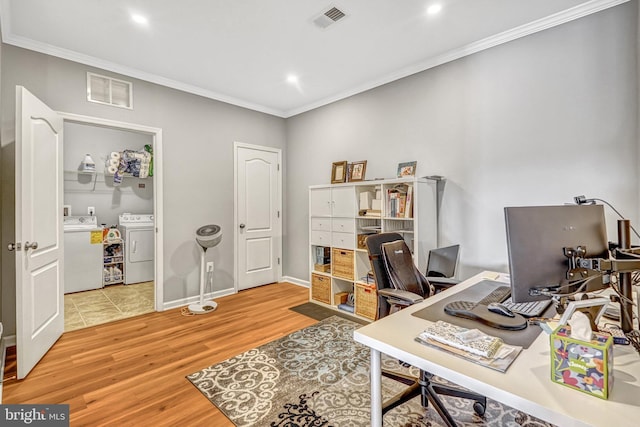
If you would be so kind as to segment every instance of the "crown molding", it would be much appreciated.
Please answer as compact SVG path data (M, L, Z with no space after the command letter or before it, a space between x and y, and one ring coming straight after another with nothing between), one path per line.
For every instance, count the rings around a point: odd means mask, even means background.
M167 87L244 108L280 117L284 117L284 112L273 108L249 102L222 94L203 88L167 78L151 73L122 65L73 51L38 42L18 36L10 35L8 39L3 36L3 41L8 44L60 58L93 67Z
M11 29L10 14L10 0L0 0L0 27L2 38L2 42L8 44L93 67L167 87L251 110L284 118L284 111L242 100L182 82L163 77L158 75L122 65L91 56L39 42L23 37L14 35Z
M369 81L343 92L300 107L288 110L282 110L246 101L182 82L73 51L56 47L12 34L10 19L10 0L1 0L0 5L0 23L3 42L9 44L64 59L175 89L244 108L284 118L292 117L369 90L391 82L496 46L593 14L629 1L630 0L592 0L569 9L466 45L443 54L404 68L380 78Z
M481 51L560 25L618 5L630 0L592 0L583 4L532 22L514 28L449 51L443 54L404 68L381 78L370 81L349 90L307 105L298 108L285 111L284 117L288 118L332 103L400 79Z

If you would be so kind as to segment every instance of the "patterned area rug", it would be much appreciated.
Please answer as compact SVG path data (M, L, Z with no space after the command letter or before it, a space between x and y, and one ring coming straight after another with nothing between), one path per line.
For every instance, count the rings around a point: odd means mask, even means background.
M237 426L326 426L343 427L368 426L370 418L369 349L352 340L353 332L360 325L344 318L333 316L316 324L187 376L192 383ZM484 417L476 416L468 399L443 397L451 413L460 426L518 426L541 427L549 424L489 399ZM385 426L443 426L443 422L434 410L422 408L418 397L386 413L384 420ZM383 357L383 368L418 375L416 368L405 368L395 359ZM405 386L383 377L383 399L401 390Z

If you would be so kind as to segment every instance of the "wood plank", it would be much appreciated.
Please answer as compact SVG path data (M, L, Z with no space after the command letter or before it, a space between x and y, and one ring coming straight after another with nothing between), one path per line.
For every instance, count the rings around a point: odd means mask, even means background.
M159 426L198 425L233 426L231 422L188 381L184 376L315 323L312 319L288 309L308 301L309 289L286 283L278 283L255 288L217 299L218 309L212 313L194 316L183 316L181 309L149 314L65 333L25 380L15 380L15 353L8 355L3 392L3 403L25 403L70 404L71 426L115 425L128 426L155 425Z

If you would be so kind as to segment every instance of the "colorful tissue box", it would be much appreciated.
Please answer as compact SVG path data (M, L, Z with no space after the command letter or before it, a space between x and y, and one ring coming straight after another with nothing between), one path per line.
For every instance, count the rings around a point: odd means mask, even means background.
M571 338L571 329L569 325L558 326L550 337L551 345L551 377L553 381L566 386L603 399L607 399L613 385L613 339L609 334L593 333L591 341L584 341Z

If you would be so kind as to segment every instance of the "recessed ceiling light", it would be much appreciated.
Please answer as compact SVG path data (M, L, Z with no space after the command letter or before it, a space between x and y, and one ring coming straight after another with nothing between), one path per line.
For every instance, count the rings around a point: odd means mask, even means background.
M298 77L295 75L291 74L289 75L288 75L286 79L288 83L293 84L297 84L299 81Z
M433 15L439 13L442 9L442 5L440 4L433 4L427 8L427 12L429 15Z
M142 25L146 25L148 24L148 20L145 16L138 14L133 14L132 13L131 18L135 23Z

